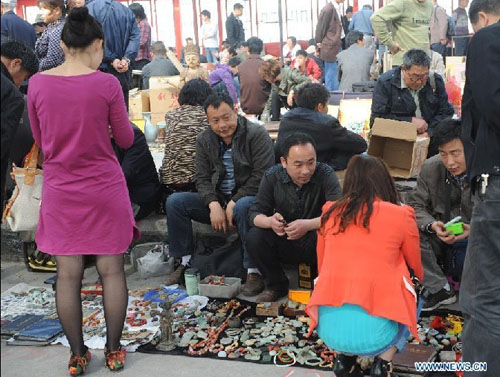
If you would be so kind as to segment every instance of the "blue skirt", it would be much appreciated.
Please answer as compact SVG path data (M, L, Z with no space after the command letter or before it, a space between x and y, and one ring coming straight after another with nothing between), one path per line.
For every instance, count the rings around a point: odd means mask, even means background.
M317 332L319 336L329 348L341 353L364 356L372 356L379 355L392 346L396 346L400 352L404 348L409 332L407 326L388 319L371 315L359 305L345 304L340 307L322 306L318 307L318 323Z

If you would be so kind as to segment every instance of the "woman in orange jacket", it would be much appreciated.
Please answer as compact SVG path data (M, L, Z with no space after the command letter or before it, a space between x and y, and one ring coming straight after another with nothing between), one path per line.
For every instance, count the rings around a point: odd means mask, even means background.
M392 358L396 352L401 352L405 347L409 333L418 339L417 326L417 296L412 283L409 267L421 281L423 276L420 254L418 229L413 208L400 204L395 186L384 163L379 159L368 156L354 156L348 165L345 177L343 197L336 202L328 202L323 206L322 224L318 234L318 278L307 311L311 319L310 333L317 327L318 336L331 348L339 353L333 367L337 377L362 375L361 369L356 363L356 355L367 356L376 356L371 371L371 377L385 377L390 376Z

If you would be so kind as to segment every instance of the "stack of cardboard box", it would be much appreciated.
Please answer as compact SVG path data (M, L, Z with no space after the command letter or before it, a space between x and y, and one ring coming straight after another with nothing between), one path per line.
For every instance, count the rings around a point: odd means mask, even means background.
M179 87L179 76L164 77L164 76L150 77L150 89L138 91L137 89L131 90L129 94L129 120L134 120L143 119L142 112L151 112L151 121L155 126L160 122L165 120L165 114L171 110L179 107L178 101Z

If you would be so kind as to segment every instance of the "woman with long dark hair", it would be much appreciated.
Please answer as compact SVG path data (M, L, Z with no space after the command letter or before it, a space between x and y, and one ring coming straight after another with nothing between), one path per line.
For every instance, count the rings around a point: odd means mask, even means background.
M90 352L83 342L82 329L82 311L80 293L83 275L85 255L96 255L96 266L102 281L104 312L106 323L105 365L112 371L123 369L126 353L120 344L128 300L123 255L132 241L135 227L126 181L111 144L110 133L120 148L127 148L132 145L134 134L129 122L120 84L115 77L97 70L103 59L104 34L100 23L90 16L86 7L73 9L66 20L61 37L65 60L62 65L33 76L28 89L28 110L34 139L44 153L43 168L44 176L39 223L35 240L41 251L56 256L57 268L56 304L58 316L71 348L71 353L68 368L70 375L76 376L84 373L90 360Z
M334 202L328 202L323 206L322 224L318 234L318 279L306 311L311 319L310 333L317 326L318 335L332 349L338 352L333 369L337 377L362 376L361 368L356 364L356 356L376 356L371 371L371 377L385 377L390 376L392 358L396 352L401 352L405 347L409 332L418 339L417 326L417 297L412 283L409 267L420 280L424 277L420 258L419 235L413 208L400 204L394 183L383 161L372 156L353 156L346 171L342 198Z

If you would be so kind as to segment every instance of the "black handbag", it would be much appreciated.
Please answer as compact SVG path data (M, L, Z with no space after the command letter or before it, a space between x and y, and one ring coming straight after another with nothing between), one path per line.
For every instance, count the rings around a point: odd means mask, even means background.
M214 233L198 235L195 240L195 251L191 261L191 265L199 270L201 279L207 276L212 275L231 277L238 277L244 279L246 276L246 271L243 267L243 258L241 242L239 235L235 232L230 234Z

